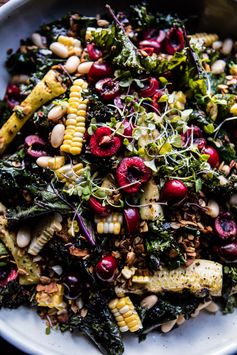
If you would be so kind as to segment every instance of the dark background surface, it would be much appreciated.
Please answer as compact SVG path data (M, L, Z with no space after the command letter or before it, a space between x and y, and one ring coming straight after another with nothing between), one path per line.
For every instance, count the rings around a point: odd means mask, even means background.
M0 339L0 351L1 355L24 355L26 354L22 352L17 349L11 345L1 338Z

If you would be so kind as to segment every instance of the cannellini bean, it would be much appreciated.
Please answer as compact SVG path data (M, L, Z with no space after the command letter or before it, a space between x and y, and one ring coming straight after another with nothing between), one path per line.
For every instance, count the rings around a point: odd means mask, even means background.
M25 83L29 80L29 76L24 74L21 74L17 75L13 75L11 79L11 83L14 84L18 84Z
M155 295L150 295L146 297L141 301L141 306L147 309L149 309L153 307L157 302L158 301L158 297Z
M204 303L199 304L199 305L196 309L194 313L190 314L192 315L190 316L194 318L198 316L201 310L206 309L206 308L212 301L210 300Z
M161 330L163 333L167 333L172 330L172 329L176 323L177 321L177 319L175 319L170 321L169 321L161 325Z
M225 177L221 175L221 176L218 177L220 185L223 186L227 184L228 182L228 181Z
M225 174L227 177L230 173L230 169L231 170L229 166L224 164L223 165L219 167L219 170Z
M208 201L207 208L207 213L210 217L215 218L219 215L220 210L219 206L217 202L213 200L209 200L211 201Z
M105 27L109 26L109 22L106 20L102 19L98 19L97 21L97 25L100 27Z
M215 74L219 74L223 73L225 69L226 63L225 61L220 59L220 60L215 61L212 65L211 68L212 73Z
M237 204L237 194L233 194L230 198L229 202L231 206L236 206Z
M228 38L224 40L223 45L221 51L224 55L229 55L231 53L233 46L233 40L229 38Z
M214 302L213 301L204 309L210 313L215 313L219 310L219 306Z
M69 72L67 73L71 74L77 71L77 69L80 63L80 60L78 56L72 56L68 58L64 66L64 68Z
M62 124L57 124L53 129L51 133L50 142L53 148L58 148L63 142L64 134L65 130L65 126Z
M62 44L58 42L54 42L49 46L51 47L49 47L52 52L56 55L61 58L66 58L70 55L69 54L67 47Z
M45 48L44 42L43 41L43 37L38 33L33 33L31 37L33 43L39 48Z
M77 71L81 74L88 74L89 71L93 63L92 61L90 61L86 62L80 63L77 69Z
M177 325L182 325L186 320L184 316L183 315L179 315L177 319Z
M67 108L68 104L64 103L66 104L58 105L54 106L48 113L48 120L50 120L54 122L58 122L66 113L67 112Z
M25 227L20 228L17 233L16 240L17 246L20 248L24 248L29 245L29 244L31 240L31 232L29 227L27 226L23 226Z
M221 41L215 41L214 43L213 41L212 47L214 50L218 50L221 49L221 48L223 44L223 42Z

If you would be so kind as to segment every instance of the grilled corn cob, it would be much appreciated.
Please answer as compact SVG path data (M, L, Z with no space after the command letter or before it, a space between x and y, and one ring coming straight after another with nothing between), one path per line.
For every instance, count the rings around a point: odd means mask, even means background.
M214 42L218 40L219 38L217 34L198 33L192 35L189 37L193 40L202 40L204 44L206 47L211 46Z
M39 267L37 263L33 262L30 256L26 254L17 246L16 241L16 233L8 231L7 221L6 217L0 216L0 239L11 253L16 263L19 273L19 284L24 285L37 284L39 280L40 276L40 271Z
M110 301L109 305L108 305L116 320L118 325L121 332L127 332L125 331L135 332L142 328L142 324L138 314L137 313L131 300L128 296L120 298L116 298Z
M4 152L8 145L12 142L16 135L37 109L47 102L63 94L66 90L66 86L62 83L62 79L57 71L51 69L38 84L34 88L24 101L18 107L18 111L22 111L20 116L18 112L14 112L4 125L0 128L0 154Z
M144 191L141 197L140 202L141 206L140 209L140 213L141 219L146 220L151 220L153 221L163 217L163 210L161 206L158 202L160 196L159 191L157 185L153 179L150 179L146 184L144 187Z
M57 213L53 215L48 217L43 220L42 219L36 227L33 233L34 236L29 247L28 252L30 254L36 256L41 250L48 241L53 237L54 233L59 231L63 228L58 218L58 217Z
M196 261L186 268L181 267L177 269L170 271L166 269L161 270L156 272L153 276L149 276L149 280L144 287L149 291L155 293L159 293L164 291L177 292L181 292L185 289L189 289L193 293L200 293L204 289L209 290L211 296L220 296L222 289L222 283L223 279L222 274L222 265L216 262L201 259Z
M122 214L114 212L115 213L111 213L109 216L105 217L100 217L96 216L95 218L95 222L97 226L97 233L100 234L113 234L117 235L119 234L121 230L121 226L123 222L123 218Z
M79 163L75 165L69 164L67 164L58 169L55 170L55 173L59 180L64 183L68 185L74 185L82 174L84 170L83 167L82 163Z
M59 149L63 152L69 153L73 155L77 155L81 153L83 142L83 138L85 131L86 112L87 106L87 100L82 99L82 91L86 89L88 85L84 80L80 79L76 79L73 84L70 90L69 105L67 111L66 130L65 130L63 143Z

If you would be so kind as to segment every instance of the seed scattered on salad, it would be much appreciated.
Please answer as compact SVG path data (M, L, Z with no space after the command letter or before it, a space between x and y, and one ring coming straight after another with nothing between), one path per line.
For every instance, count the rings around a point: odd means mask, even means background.
M34 308L47 323L46 334L53 327L66 331L80 330L105 354L122 354L124 350L122 332L133 332L142 341L148 333L157 328L164 334L205 310L210 313L231 312L237 304L237 197L237 42L230 38L222 38L214 33L191 33L190 20L184 21L171 15L153 14L145 5L131 6L129 14L121 12L117 14L107 4L104 16L88 17L75 13L43 26L21 43L17 52L9 51L6 66L11 76L4 99L0 103L1 120L0 137L0 307L15 308L24 305Z

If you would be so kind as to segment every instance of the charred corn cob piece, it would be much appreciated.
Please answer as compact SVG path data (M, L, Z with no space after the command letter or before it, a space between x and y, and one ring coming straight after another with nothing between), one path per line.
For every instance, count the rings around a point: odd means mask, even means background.
M181 292L187 289L194 293L200 293L204 289L208 290L212 296L220 296L222 291L223 274L222 265L216 262L202 259L198 259L189 266L185 268L181 267L172 271L165 269L155 272L154 276L149 276L149 280L145 286L148 291L155 293L159 293L164 291L177 292Z
M138 314L135 309L133 304L131 300L128 296L120 298L116 298L110 301L109 305L108 305L115 318L121 332L127 332L125 331L135 332L142 328L142 324Z
M82 98L82 94L83 90L86 90L88 85L87 82L81 79L76 79L73 84L70 90L70 94L68 102L69 104L67 111L66 129L65 130L63 143L59 149L63 152L69 153L73 155L77 155L81 153L83 142L83 137L86 129L85 126L86 117L87 101Z
M34 88L24 101L18 106L18 111L14 112L6 122L0 129L0 154L4 152L8 145L12 142L16 135L39 107L64 93L67 89L65 85L62 83L62 79L59 73L55 70L50 70L38 84Z
M40 221L33 232L33 238L30 244L28 251L29 254L36 256L41 251L44 246L53 236L55 232L59 232L62 228L62 226L59 219L57 214L54 214L54 215L47 217Z
M97 233L100 234L113 234L117 235L120 233L122 224L123 222L123 218L122 214L114 212L109 215L110 216L104 217L100 217L96 216L95 218L95 222L97 226Z
M200 33L197 33L192 35L189 37L193 40L202 40L204 44L206 47L211 46L214 42L218 40L219 38L217 34Z
M32 258L28 254L24 252L17 246L16 239L16 233L8 231L8 222L6 217L0 215L0 239L11 253L14 259L19 272L19 284L24 285L36 284L39 282L40 274L40 269L36 262L33 262Z
M69 164L67 164L56 170L55 169L55 173L59 180L64 183L70 185L74 185L76 182L80 177L83 174L84 170L82 163L79 163L75 165Z

